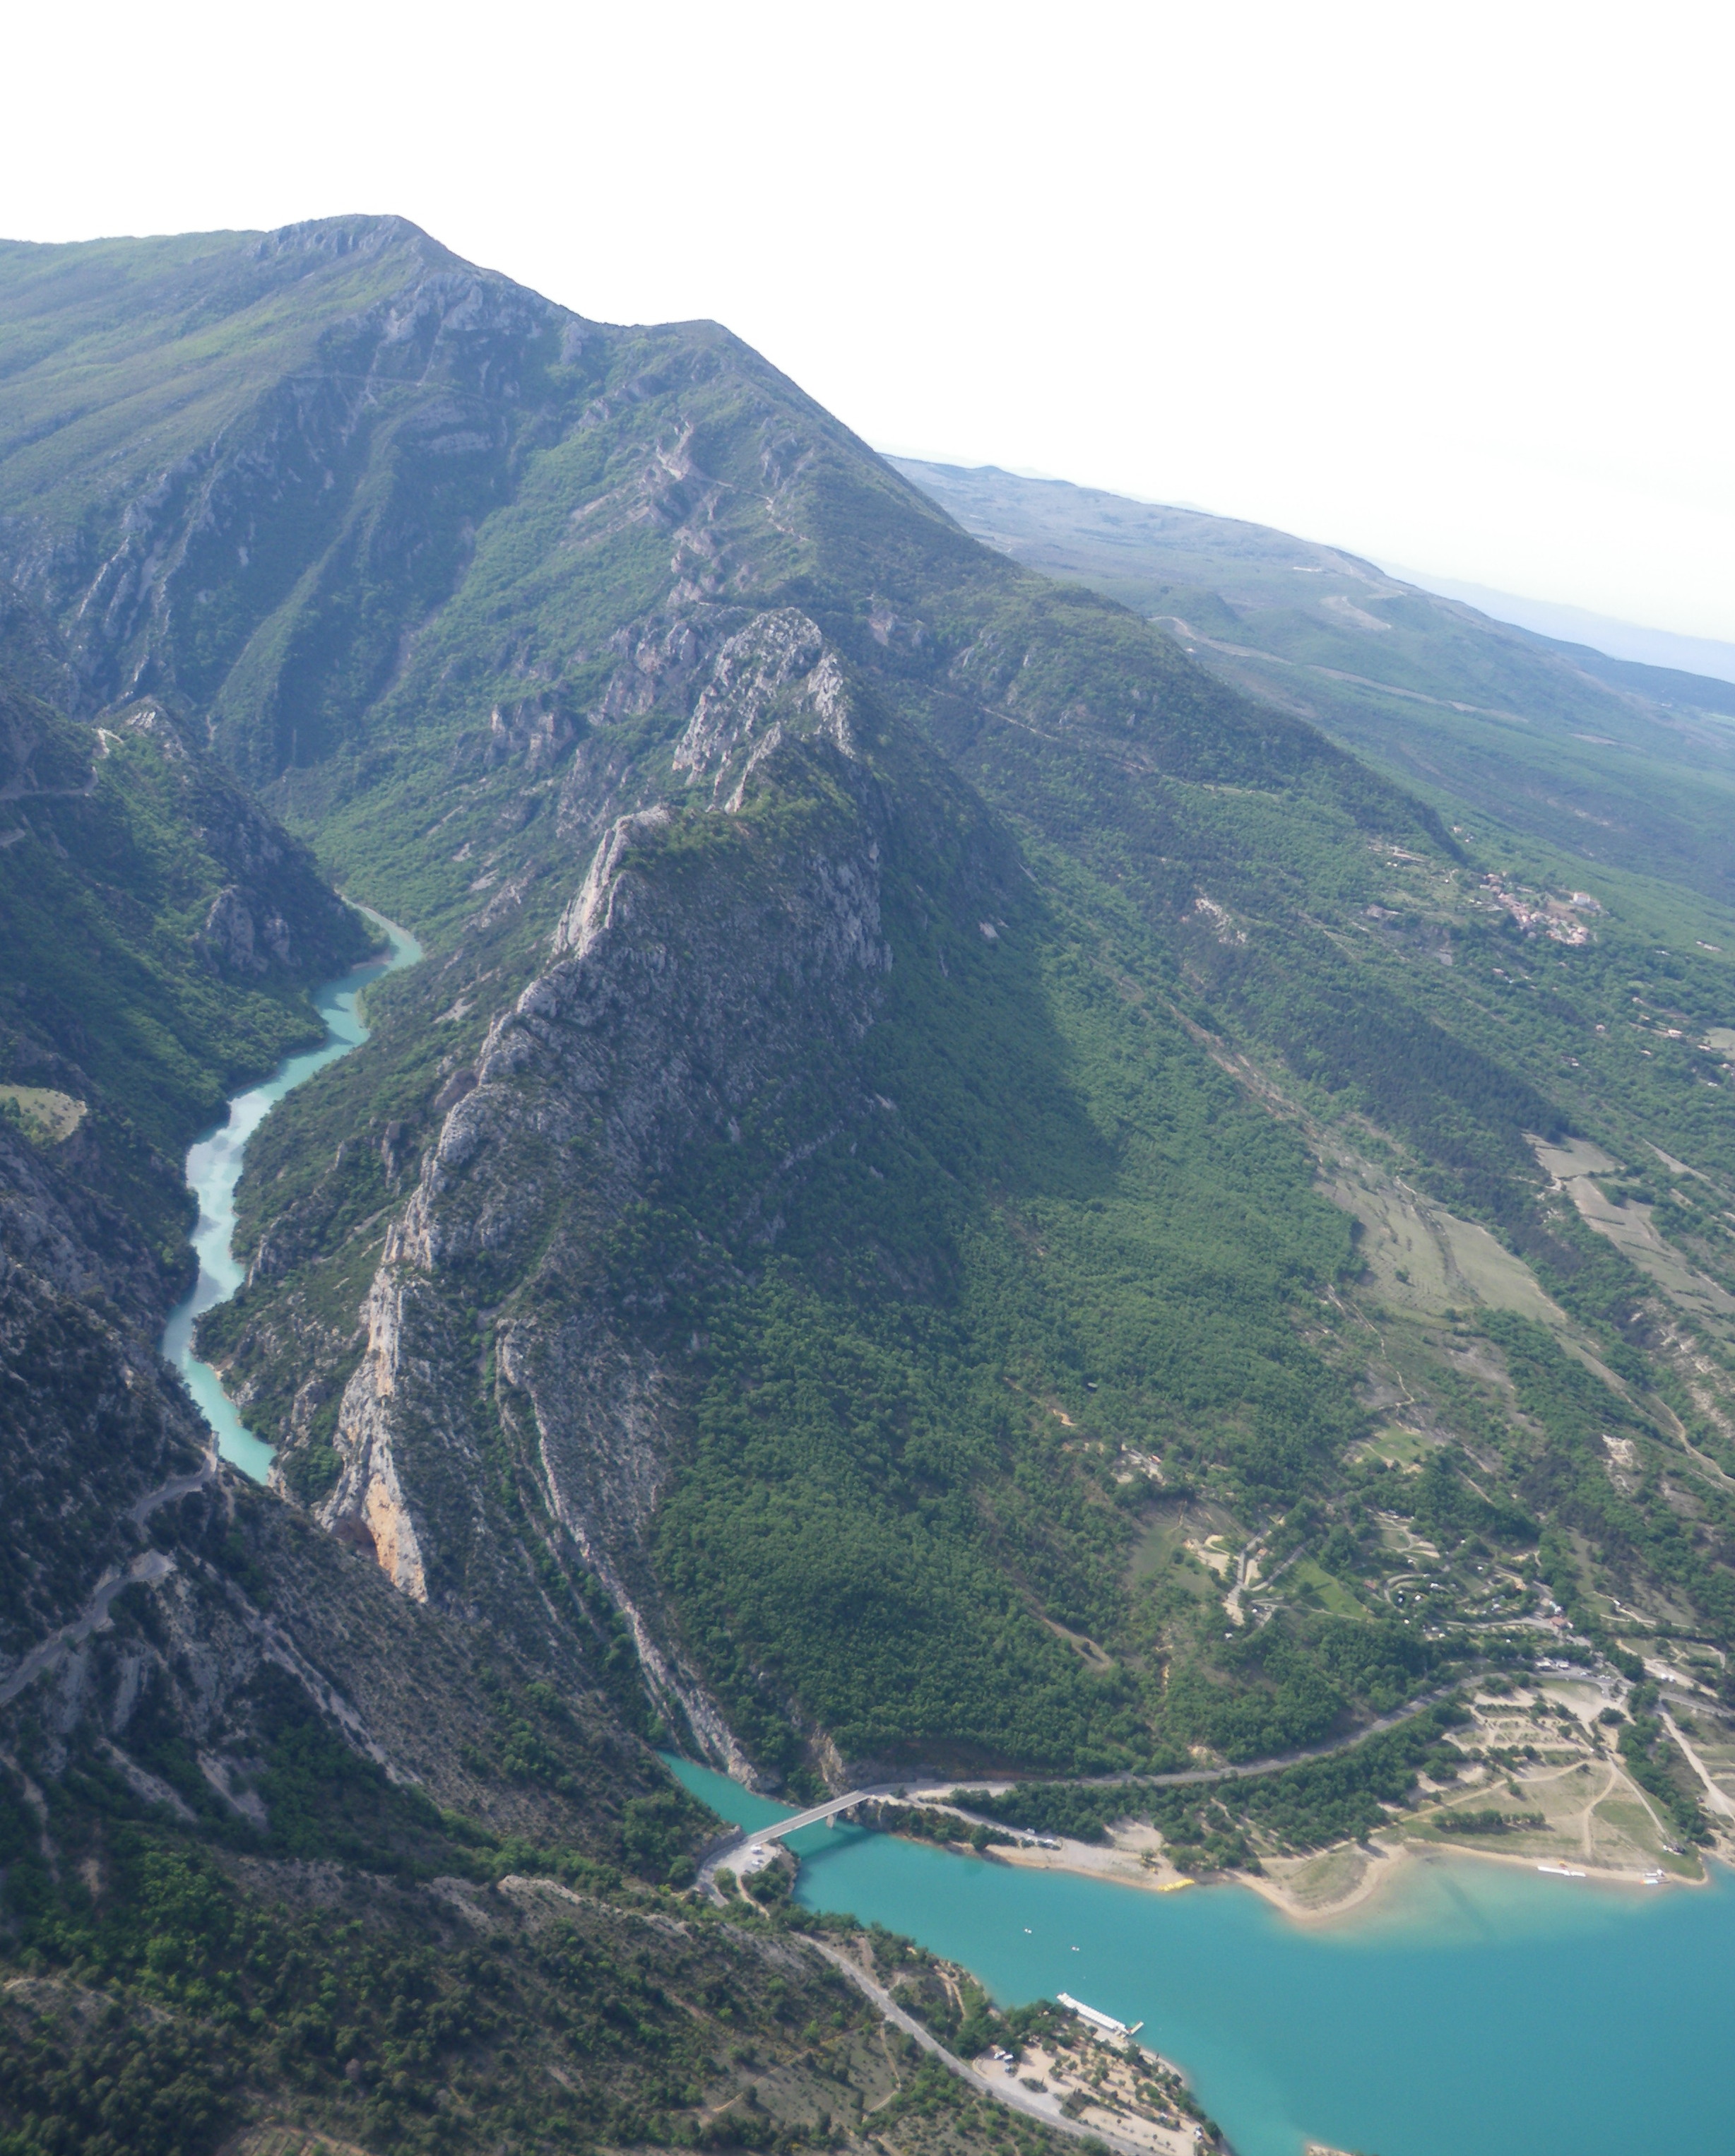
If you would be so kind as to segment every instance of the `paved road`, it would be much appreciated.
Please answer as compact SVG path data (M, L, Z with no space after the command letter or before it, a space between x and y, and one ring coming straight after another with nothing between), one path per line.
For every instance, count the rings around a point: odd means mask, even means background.
M1380 1733L1399 1726L1452 1696L1464 1681L1461 1677L1373 1722L1345 1738L1250 1763L1154 1774L1136 1770L1089 1778L1065 1778L1064 1785L1086 1788L1138 1787L1152 1788L1199 1784L1270 1774L1293 1766L1347 1753ZM980 1781L930 1784L934 1798L958 1788L984 1786ZM918 1786L908 1789L908 1801L930 1803L928 1792ZM1002 1779L989 1785L1002 1788L1012 1786Z
M150 1516L164 1504L174 1502L213 1482L218 1473L218 1458L213 1448L198 1471L170 1479L141 1497L126 1516L136 1524L142 1527Z
M989 2079L976 2073L970 2065L947 2050L925 2026L896 2004L887 1991L843 1950L823 1938L809 1936L805 1942L866 1995L887 2020L906 2034L950 2071L977 2091L1035 2119L1051 2129L1080 2139L1102 2143L1129 2156L1152 2156L1147 2144L1062 2117L1058 2097L1024 2089L1015 2076Z
M141 1581L154 1585L176 1568L174 1558L152 1548L134 1556L125 1568L105 1574L85 1604L80 1615L27 1652L0 1685L0 1707L9 1703L38 1676L59 1662L68 1648L108 1626L112 1600L128 1586ZM141 1496L124 1516L141 1528L155 1510L210 1483L219 1471L214 1449L198 1471L172 1478Z
M716 1897L715 1872L747 1847L780 1840L801 1829L835 1816L862 1802L885 1799L904 1802L947 1813L972 1825L1004 1825L947 1800L957 1787L981 1787L982 1783L870 1785L760 1829L737 1830L710 1849L701 1864L701 1884ZM1065 1786L1142 1789L1204 1784L1258 1776L1350 1751L1376 1735L1406 1722L1453 1694L1457 1682L1440 1688L1372 1722L1346 1739L1252 1763L1153 1775L1130 1770L1116 1775L1076 1779ZM1012 1785L998 1780L988 1786L1005 1789Z
M751 1842L762 1843L781 1839L791 1834L835 1816L860 1803L890 1794L889 1788L860 1789L783 1820L756 1829L742 1830L743 1838Z

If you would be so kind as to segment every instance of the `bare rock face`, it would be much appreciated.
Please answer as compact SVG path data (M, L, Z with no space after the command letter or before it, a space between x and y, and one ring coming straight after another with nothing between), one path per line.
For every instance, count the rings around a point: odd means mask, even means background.
M198 948L221 969L234 974L264 971L264 960L256 954L254 923L250 911L237 889L230 886L213 898L196 942Z
M675 1645L645 1556L649 1523L680 1447L678 1385L666 1354L608 1280L608 1237L633 1204L698 1150L739 1144L742 1122L786 1104L798 1119L815 1114L815 1060L837 1076L817 1097L830 1127L865 1106L849 1086L850 1053L871 1024L891 955L880 929L879 790L857 741L844 673L814 624L793 608L762 613L721 648L675 757L690 796L615 819L550 940L548 966L490 1029L471 1085L450 1106L414 1194L390 1235L367 1303L367 1349L344 1394L336 1440L344 1470L321 1516L333 1532L369 1547L402 1590L418 1598L482 1607L506 1593L502 1552L513 1538L490 1513L500 1450L530 1463L551 1532L605 1589L629 1625L651 1686L716 1758L748 1772L726 1726ZM749 1241L768 1249L780 1228L779 1195L814 1148L797 1143L767 1161L742 1214ZM552 1602L539 1613L544 1625L572 1621Z
M783 740L785 718L798 725L809 716L846 757L855 753L849 731L847 690L836 655L826 651L818 626L796 608L763 613L724 644L673 760L676 769L712 778L712 798L718 798L726 773L737 782L729 805L737 809L749 777Z

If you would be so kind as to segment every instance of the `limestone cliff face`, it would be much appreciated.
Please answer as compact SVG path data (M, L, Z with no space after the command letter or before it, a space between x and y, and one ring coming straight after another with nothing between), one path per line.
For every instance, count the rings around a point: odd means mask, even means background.
M795 608L781 608L760 614L723 645L673 759L675 770L690 773L696 781L711 777L712 802L719 799L726 775L734 783L727 804L731 813L738 812L752 778L783 742L786 721L799 727L806 719L847 758L855 757L844 673L835 654L827 650L817 625Z
M871 1024L890 956L881 930L878 787L858 742L844 672L814 624L792 608L763 613L724 644L696 697L673 763L685 794L613 820L550 940L547 968L490 1028L470 1088L449 1108L413 1197L391 1234L367 1304L367 1352L344 1394L336 1440L344 1471L321 1516L336 1533L367 1543L406 1594L475 1604L502 1594L502 1544L544 1528L502 1528L491 1497L501 1449L528 1464L557 1555L567 1545L629 1621L650 1686L715 1756L744 1772L734 1739L674 1644L644 1554L651 1518L680 1448L678 1374L646 1318L609 1285L608 1255L614 1227L638 1199L697 1152L741 1143L742 1120L784 1104L815 1139L863 1106L847 1081L850 1051ZM769 1248L780 1229L779 1199L814 1146L787 1146L744 1199L748 1240ZM557 1628L573 1621L545 1586L541 1621ZM815 1101L816 1064L837 1075Z

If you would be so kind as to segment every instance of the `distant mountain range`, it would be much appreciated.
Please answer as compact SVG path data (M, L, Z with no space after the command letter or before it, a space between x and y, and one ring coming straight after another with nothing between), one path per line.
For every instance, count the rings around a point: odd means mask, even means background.
M1312 721L1447 809L1486 814L1600 862L1680 877L1709 895L1728 896L1735 858L1726 838L1735 800L1735 683L1636 664L1493 620L1466 603L1404 583L1356 557L1265 527L986 469L967 470L901 460L898 467L984 542L1050 575L1075 578L1172 629L1219 678Z
M1480 585L1419 572L1393 564L1391 572L1431 591L1463 601L1499 621L1522 627L1548 639L1615 661L1635 664L1679 677L1706 679L1735 685L1735 644L1640 626L1573 606L1525 598Z
M1193 513L993 473L893 466L726 330L600 325L464 261L400 219L0 251L0 1947L41 1993L12 1986L0 2135L85 2120L25 2145L214 2150L227 2135L316 2128L353 2148L866 2147L871 2105L916 2085L914 2062L857 2042L868 2013L801 1944L778 1871L733 1918L683 1900L711 1827L655 1756L673 1748L812 1797L928 1768L1063 1782L1332 1745L1562 1629L1641 1680L1660 1628L1735 1651L1735 894L1727 686L1602 663L1342 554ZM276 1448L269 1493L199 1458L191 1405L151 1346L187 1274L176 1162L223 1093L313 1030L306 986L366 939L333 891L403 922L427 947L372 998L367 1045L289 1096L253 1140L238 1197L247 1281L200 1348ZM1405 1815L1419 1768L1457 1773L1445 1721L1309 1781L1270 1775L1172 1796L1162 1833L1195 1871L1277 1861ZM1685 1837L1713 1832L1660 1721L1640 1716L1620 1768ZM90 2139L83 2091L125 2082L135 2112ZM923 2152L918 2092L870 2130ZM983 2102L962 2098L947 2146L986 2148Z

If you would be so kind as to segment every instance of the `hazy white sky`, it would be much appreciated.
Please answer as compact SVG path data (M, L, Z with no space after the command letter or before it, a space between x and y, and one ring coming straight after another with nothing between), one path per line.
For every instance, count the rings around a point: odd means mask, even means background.
M99 3L8 12L8 119L0 139L0 233L33 239L276 223L351 209L401 211L465 254L605 320L714 316L727 322L878 445L957 461L998 463L1259 519L1389 560L1696 634L1735 639L1735 296L1730 105L1735 11L1719 4L1384 0L1377 4L895 4L378 5L369 0L271 8Z

